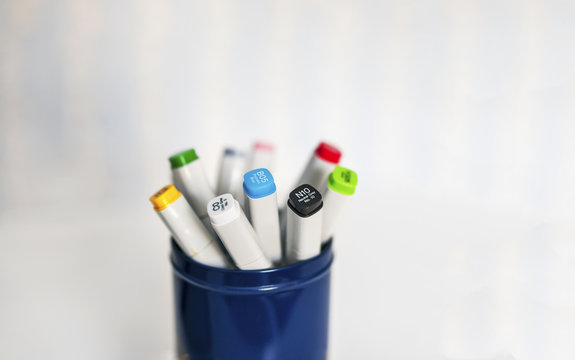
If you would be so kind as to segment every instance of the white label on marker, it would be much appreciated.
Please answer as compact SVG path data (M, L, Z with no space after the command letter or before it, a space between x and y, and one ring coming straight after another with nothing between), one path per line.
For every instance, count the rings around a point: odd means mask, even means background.
M224 197L220 197L218 202L214 202L211 204L213 212L214 211L220 211L224 212L229 205L228 199Z
M312 191L312 190L306 187L301 190L295 194L298 199L298 202L302 202L306 203L316 198L316 191Z

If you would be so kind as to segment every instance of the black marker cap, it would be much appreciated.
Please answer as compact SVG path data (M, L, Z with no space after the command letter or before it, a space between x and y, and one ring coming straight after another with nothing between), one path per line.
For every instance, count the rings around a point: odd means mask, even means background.
M322 208L323 204L322 197L319 191L312 186L307 184L303 184L294 189L289 195L289 199L287 203L288 207L300 217L308 217L318 212Z

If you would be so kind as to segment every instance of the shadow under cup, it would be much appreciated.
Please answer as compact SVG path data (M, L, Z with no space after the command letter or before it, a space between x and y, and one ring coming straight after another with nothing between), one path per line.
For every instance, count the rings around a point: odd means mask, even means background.
M263 270L231 270L216 268L201 264L186 256L172 239L171 244L172 249L171 258L173 271L177 348L179 359L200 360L208 359L217 360L325 360L327 351L329 310L330 273L333 256L331 242L327 243L318 256L289 266Z

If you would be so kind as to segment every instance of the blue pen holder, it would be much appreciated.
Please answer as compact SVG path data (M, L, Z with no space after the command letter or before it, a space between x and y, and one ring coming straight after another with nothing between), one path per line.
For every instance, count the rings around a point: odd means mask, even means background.
M331 242L324 246L320 255L302 262L274 269L241 271L215 268L198 263L184 254L172 239L171 261L173 265L177 345L179 359L196 360L325 360L327 351L330 283L330 271L333 258Z

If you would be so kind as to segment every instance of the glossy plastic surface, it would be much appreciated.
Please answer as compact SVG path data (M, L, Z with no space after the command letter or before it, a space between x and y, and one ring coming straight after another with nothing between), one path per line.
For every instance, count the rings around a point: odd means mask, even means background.
M273 269L241 271L215 268L198 263L186 256L172 239L172 250L171 259L174 271L174 282L177 338L179 358L194 360L325 360L327 351L330 281L330 272L333 256L330 241L324 246L320 255L293 265Z
M258 168L247 172L244 175L243 188L246 195L253 199L257 199L268 196L276 192L276 187L273 176L269 170L264 168Z

